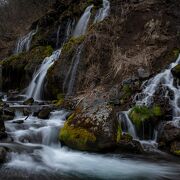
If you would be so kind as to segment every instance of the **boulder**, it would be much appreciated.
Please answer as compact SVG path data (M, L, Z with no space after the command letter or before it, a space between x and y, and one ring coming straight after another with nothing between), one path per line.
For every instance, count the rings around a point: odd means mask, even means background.
M121 133L114 111L113 107L104 102L103 98L99 97L98 100L95 95L92 94L85 97L78 105L73 113L69 117L66 121L63 128L60 131L59 138L61 142L70 147L75 149L89 151L102 151L108 149L114 148L116 145Z
M31 114L31 110L27 108L23 108L23 115L25 116L29 116Z
M173 121L168 121L170 122L163 123L163 125L161 127L161 131L159 131L158 138L158 142L161 144L169 144L174 141L179 140L180 140L180 120L179 122L175 121L177 122Z
M48 119L50 115L51 111L49 108L44 108L40 110L38 114L38 118L43 119Z
M26 100L23 102L23 105L32 105L34 103L34 99L32 98L30 98Z
M0 163L4 163L4 162L6 158L6 149L4 147L0 147Z
M158 139L159 147L160 149L168 151L175 155L176 155L180 156L180 121L172 121L164 123L163 123L161 127L159 128L161 129L158 134Z

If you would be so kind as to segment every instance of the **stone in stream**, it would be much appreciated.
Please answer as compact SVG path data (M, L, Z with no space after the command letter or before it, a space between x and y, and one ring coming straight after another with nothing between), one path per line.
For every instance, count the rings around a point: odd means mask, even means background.
M14 121L13 122L13 123L18 124L23 124L24 122L24 120L16 120Z
M48 119L50 115L51 111L51 109L47 107L42 109L41 109L38 114L38 116L37 114L38 118L43 119Z
M119 128L118 122L115 114L113 106L107 104L104 98L103 94L94 92L94 94L90 94L86 95L81 102L79 102L74 112L69 117L65 123L64 127L60 131L59 138L61 142L70 147L75 149L89 151L103 151L109 149L114 149L116 146L120 136L121 136L121 128Z
M6 149L4 147L0 147L0 163L4 163L4 162L6 158Z
M23 114L24 116L28 116L32 113L30 109L26 108L23 108Z
M34 103L34 99L32 98L30 98L26 100L23 102L23 105L32 105Z

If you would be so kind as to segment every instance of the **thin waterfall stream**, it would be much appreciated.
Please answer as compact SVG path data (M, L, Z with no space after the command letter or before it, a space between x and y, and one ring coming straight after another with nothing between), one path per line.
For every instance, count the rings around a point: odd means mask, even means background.
M16 54L22 53L24 51L28 51L30 48L31 42L33 37L38 31L38 27L35 29L37 30L33 30L31 31L26 35L20 38L19 39L16 46L15 53Z

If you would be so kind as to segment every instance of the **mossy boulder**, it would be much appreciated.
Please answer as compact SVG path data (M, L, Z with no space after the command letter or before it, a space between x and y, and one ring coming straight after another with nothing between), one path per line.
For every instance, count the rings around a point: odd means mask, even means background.
M171 71L174 77L180 79L180 64L179 64L175 66Z
M44 59L44 58L49 56L52 54L53 50L51 47L52 46L39 46L32 49L28 52L24 52L20 54L10 56L9 58L5 59L1 62L2 67L3 87L2 87L5 92L5 90L14 89L18 89L16 88L22 89L26 87L28 85L32 78L34 72L42 62Z
M34 99L32 98L30 98L26 100L23 102L23 105L32 105L34 103Z
M122 132L115 115L113 107L104 102L89 95L80 102L76 108L73 114L69 117L65 123L64 127L60 131L59 138L61 142L72 148L80 150L91 151L102 151L110 148L114 148L117 144L121 137Z
M129 116L131 120L135 126L138 132L138 135L143 139L149 139L153 138L153 135L154 129L159 123L163 116L163 112L160 106L156 105L153 105L155 106L148 108L150 107L142 106L136 106L132 108L129 114Z
M48 119L50 115L51 111L51 109L47 107L42 109L41 109L38 114L38 118L43 119Z

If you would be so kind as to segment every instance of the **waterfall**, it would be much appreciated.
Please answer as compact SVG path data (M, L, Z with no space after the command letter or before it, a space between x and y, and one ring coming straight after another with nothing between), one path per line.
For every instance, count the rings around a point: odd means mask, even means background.
M88 6L85 10L85 11L78 22L75 28L73 35L74 37L78 37L85 34L87 29L88 23L90 19L91 14L91 10L93 7L93 5Z
M46 57L42 63L39 69L34 75L32 80L29 86L28 87L26 94L26 95L28 98L32 97L36 100L41 100L42 96L43 85L48 69L53 65L56 60L58 60L61 53L61 49L59 50L54 51L52 55L50 57Z
M161 86L165 89L171 91L169 92L173 93L173 100L171 97L170 103L173 108L174 113L173 114L173 119L176 124L177 119L178 120L180 120L180 109L179 105L180 95L180 87L177 82L176 84L174 81L173 75L172 75L171 71L176 65L180 63L180 54L179 56L176 61L176 62L171 63L168 68L158 74L146 82L144 83L142 92L136 95L135 97L136 105L140 106L144 106L143 105L150 107L153 103L153 98L156 92L159 88ZM131 109L128 111L120 113L123 114L118 118L127 126L126 130L135 138L135 128L133 124L129 118L128 115L131 110ZM154 143L156 143L157 135L156 136L157 133L155 129L154 131L154 141L152 141L151 144ZM147 141L143 141L141 142L147 145Z
M69 82L68 84L67 95L72 95L75 82L76 78L77 71L80 60L82 50L83 46L83 44L81 44L78 48L74 56L72 61L71 66L68 73L70 76Z
M179 56L176 61L176 62L171 63L167 69L162 72L158 74L147 82L146 81L146 85L144 85L144 88L140 94L137 94L136 98L137 100L136 104L141 106L142 105L150 106L153 102L153 97L156 92L160 86L160 85L165 89L170 90L173 94L174 98L172 99L171 99L170 103L173 108L174 112L173 118L174 120L179 119L180 115L180 109L179 105L180 95L180 86L174 82L174 79L172 74L171 71L176 65L180 63L180 54Z
M94 23L100 22L101 21L105 19L109 14L110 8L110 2L107 0L103 0L103 7L99 9L95 17Z
M37 33L38 29L37 27L36 30L33 30L26 35L20 38L19 39L17 43L16 49L15 50L15 54L22 53L24 51L28 51L30 48L31 43L33 36Z

